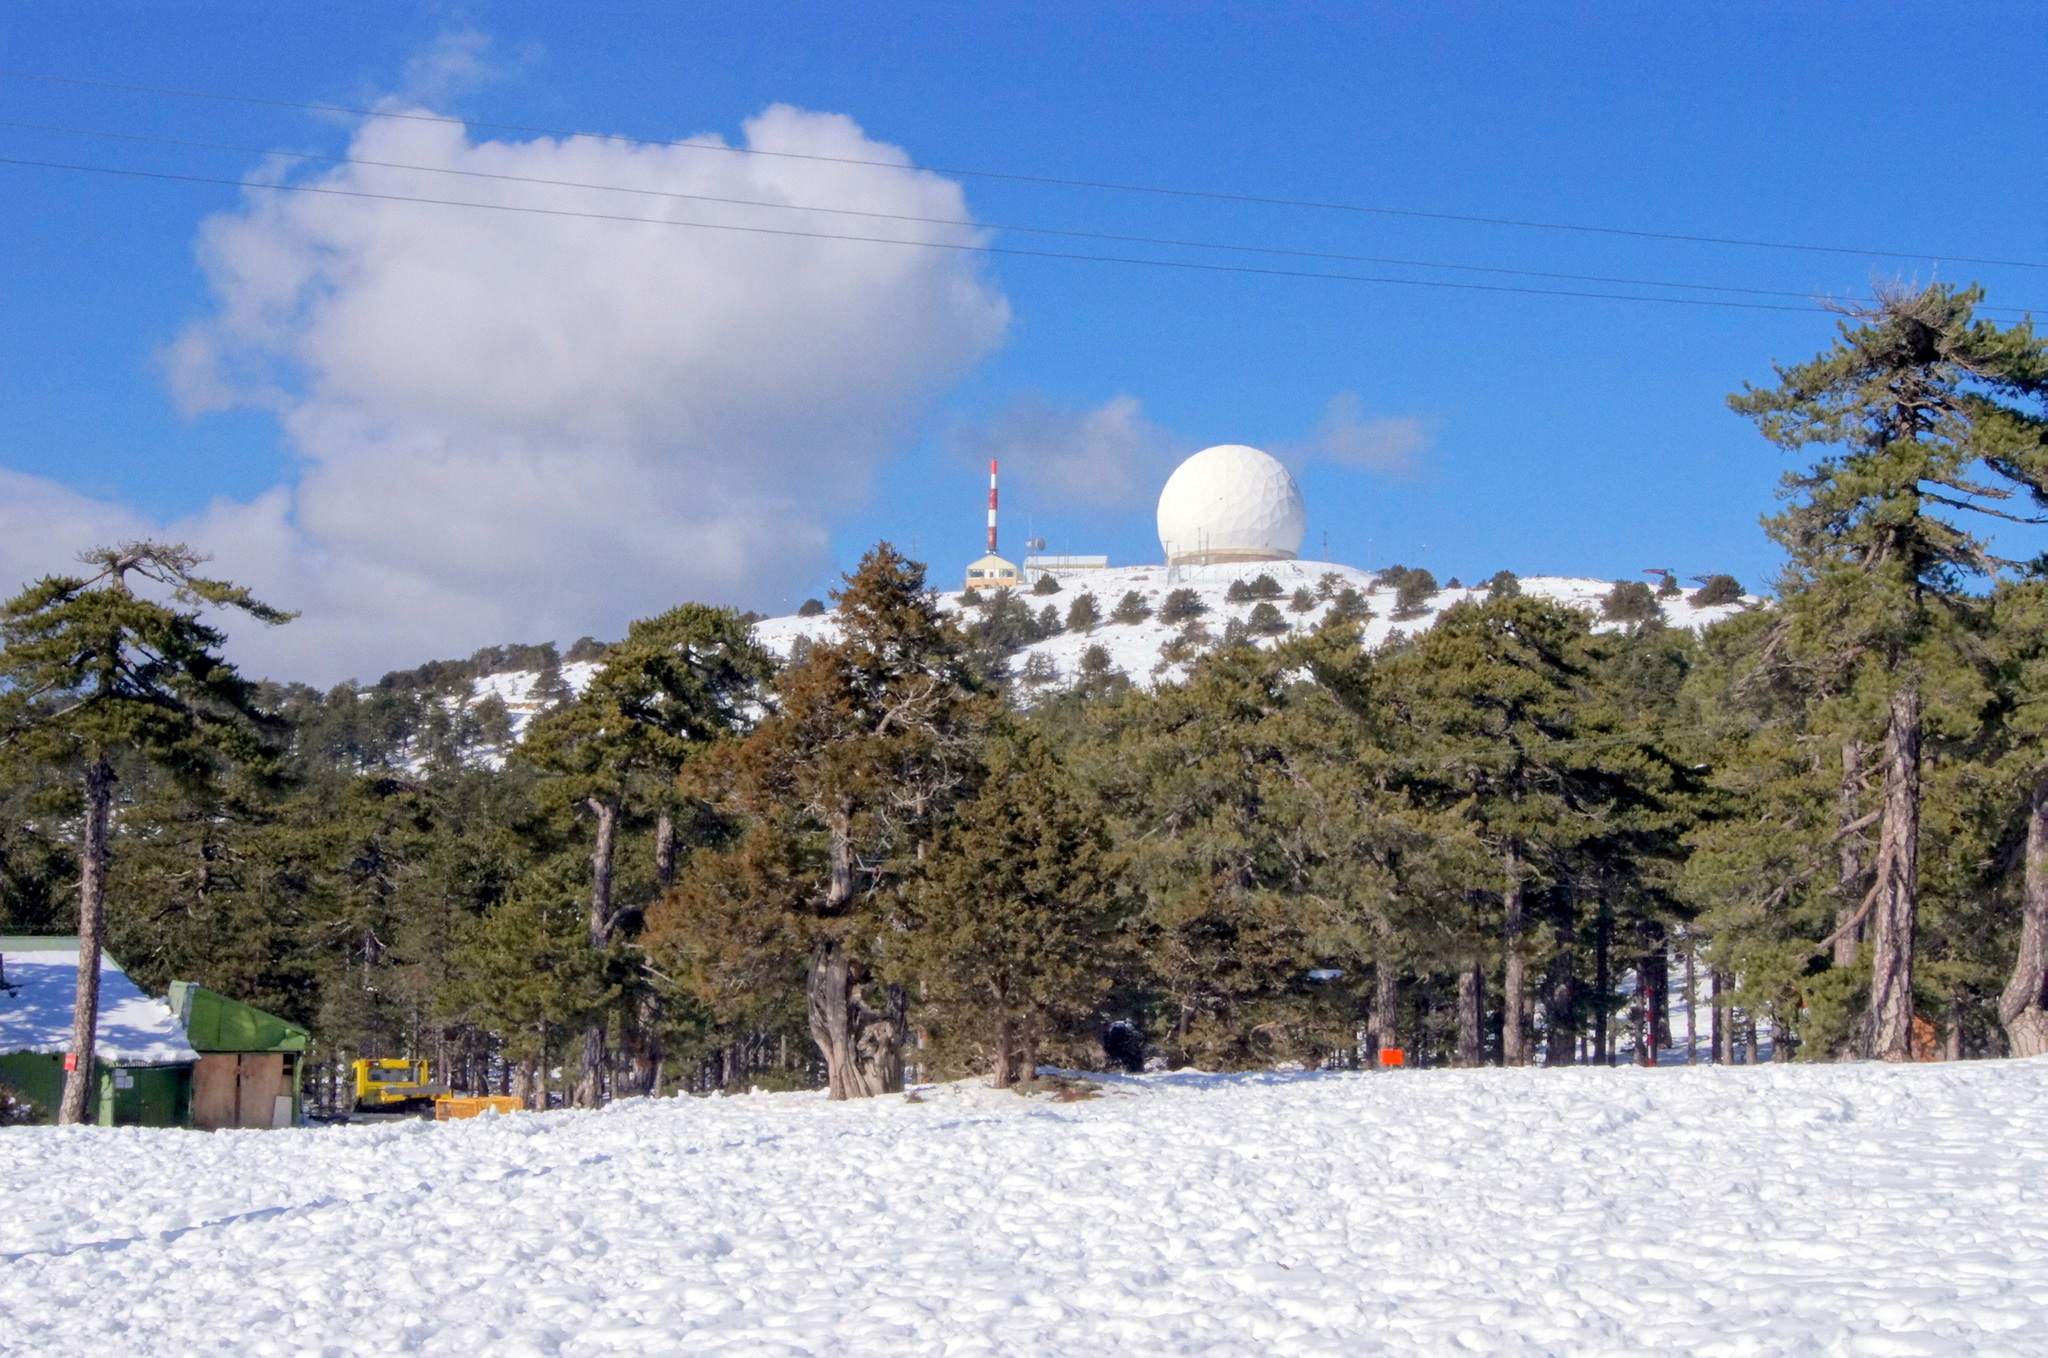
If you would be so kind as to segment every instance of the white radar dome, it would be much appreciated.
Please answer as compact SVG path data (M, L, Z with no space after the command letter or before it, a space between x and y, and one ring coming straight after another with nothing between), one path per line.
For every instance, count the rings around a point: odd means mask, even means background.
M1261 450L1244 445L1228 444L1207 448L1189 457L1173 472L1162 491L1157 510L1158 532L1169 565L1295 559L1305 532L1305 504L1293 476L1281 462Z

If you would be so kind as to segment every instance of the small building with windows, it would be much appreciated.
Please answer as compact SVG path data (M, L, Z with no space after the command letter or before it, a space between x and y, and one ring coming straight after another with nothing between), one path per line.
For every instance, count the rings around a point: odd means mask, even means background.
M969 564L966 572L965 589L986 592L1002 589L1017 589L1023 582L1017 565L991 553Z
M170 1006L143 993L112 958L101 954L95 1047L95 1090L89 1104L89 1120L105 1126L183 1126L189 1123L194 1069L199 1058ZM78 939L67 936L0 936L0 1083L28 1106L32 1121L55 1122L65 1079L64 1061L71 1047L79 956Z

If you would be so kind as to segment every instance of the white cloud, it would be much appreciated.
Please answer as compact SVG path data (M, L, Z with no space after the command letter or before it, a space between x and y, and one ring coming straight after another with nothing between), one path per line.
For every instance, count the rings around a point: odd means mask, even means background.
M192 412L250 405L274 410L302 465L297 484L163 528L216 555L218 571L304 616L281 630L236 637L236 653L253 671L328 681L506 640L616 633L628 620L688 598L741 601L776 597L820 574L834 512L858 498L932 398L1002 339L1008 307L970 252L680 227L666 221L755 225L970 245L972 227L891 223L377 167L369 161L942 219L968 217L958 184L911 168L901 150L869 140L849 118L775 106L745 125L747 147L891 163L897 170L723 152L716 137L657 147L587 137L475 143L458 123L368 119L353 138L352 162L302 182L326 188L666 219L655 225L251 189L246 209L206 222L199 251L217 306L165 353L175 395ZM0 493L28 505L70 493L16 477ZM62 501L82 529L90 500ZM117 507L97 506L102 520L127 522Z
M1299 461L1322 460L1373 472L1399 475L1414 472L1417 455L1429 446L1429 434L1422 420L1411 416L1365 419L1359 398L1353 393L1339 393L1328 402L1322 419L1306 439L1278 444L1274 450L1279 456Z
M1036 395L1025 395L984 423L957 427L950 438L955 449L977 459L999 459L1005 480L1029 493L1032 504L1050 509L1117 509L1149 505L1177 460L1191 450L1183 440L1145 419L1140 400L1121 394L1097 408L1079 411L1052 405Z

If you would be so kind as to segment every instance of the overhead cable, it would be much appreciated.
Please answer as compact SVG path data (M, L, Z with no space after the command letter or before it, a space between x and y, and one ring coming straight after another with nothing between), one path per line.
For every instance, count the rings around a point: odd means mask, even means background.
M1686 243L2048 270L2048 263L1929 253L1642 230L1617 227L1405 209L1382 206L1070 178L734 146L722 142L676 141L455 118L443 115L298 101L1 70L0 78L237 103L359 117L436 123L554 137L580 137L699 151L849 165L1118 192L1564 232L1575 232Z
M0 156L0 164L163 181L219 185L262 191L299 193L526 214L787 237L900 246L1019 257L1085 261L1169 269L1517 294L1788 312L1828 312L1836 309L1822 304L1799 305L1689 297L1674 297L1322 272L1215 263L1026 249L981 243L917 240L809 231L777 227L641 217L524 205L478 202L300 184L279 183Z
M1354 263L1380 264L1461 272L1773 297L1812 298L1812 292L1550 271L1136 235L880 212L862 209L792 203L368 159L350 155L294 151L5 120L0 120L0 127L216 151L403 171L706 203L1080 239ZM2026 312L2027 307L1980 307L1984 311Z

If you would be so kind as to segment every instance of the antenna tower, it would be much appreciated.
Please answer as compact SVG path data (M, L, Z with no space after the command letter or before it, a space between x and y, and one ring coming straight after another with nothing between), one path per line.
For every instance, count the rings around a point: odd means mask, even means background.
M988 526L987 549L989 555L996 555L998 548L997 514L998 506L997 478L998 462L992 458L990 465L990 481L988 511Z

